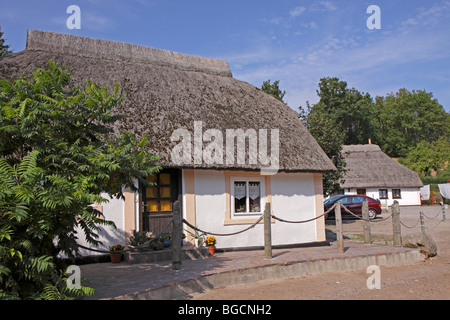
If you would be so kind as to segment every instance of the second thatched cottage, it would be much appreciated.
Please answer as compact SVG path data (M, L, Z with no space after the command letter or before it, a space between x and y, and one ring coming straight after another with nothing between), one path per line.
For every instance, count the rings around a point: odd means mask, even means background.
M369 196L375 199L379 199L384 207L392 205L394 201L398 201L399 205L421 205L420 189L423 185L417 173L402 165L384 153L382 151L378 145L370 144L365 145L344 145L342 151L347 165L341 186L341 192L345 194L361 194Z
M101 208L106 219L114 221L118 230L105 229L101 238L105 246L125 242L134 230L147 230L157 233L171 219L174 201L179 199L183 216L189 223L203 230L216 233L234 233L258 221L267 202L271 203L273 214L288 220L307 220L323 214L322 173L335 170L334 165L299 120L297 114L284 104L250 84L234 79L226 61L209 59L129 44L40 31L28 31L27 49L0 60L0 77L12 78L33 72L36 67L45 68L49 60L65 65L70 69L74 83L82 86L86 79L111 88L117 81L125 96L117 111L125 116L115 129L134 132L139 138L146 133L150 140L150 152L161 155L160 164L164 169L157 175L148 178L157 185L137 193L125 192L125 201L113 199ZM289 224L272 221L272 243L277 245L319 242L325 240L325 226L322 218L303 224ZM263 246L263 226L261 222L250 230L235 236L218 237L217 246L221 248Z

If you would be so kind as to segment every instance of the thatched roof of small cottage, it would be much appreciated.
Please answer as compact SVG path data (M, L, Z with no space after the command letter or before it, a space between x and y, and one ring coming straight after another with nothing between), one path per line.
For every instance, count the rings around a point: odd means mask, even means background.
M383 152L378 145L370 144L366 145L349 145L343 146L343 152L347 166L346 168L347 172L344 175L344 183L340 183L342 188L391 188L414 187L419 187L424 186L416 173L391 158Z
M211 128L221 130L225 139L226 129L269 129L279 129L280 152L279 163L279 171L325 172L336 170L331 161L299 120L297 113L281 102L252 85L233 78L227 62L223 60L210 59L124 43L33 30L28 32L27 45L25 50L0 60L0 78L14 79L24 74L31 74L37 67L46 69L49 59L66 66L71 70L73 85L85 85L87 79L112 89L114 82L118 82L125 98L116 111L125 117L116 124L116 131L132 131L139 137L147 134L150 140L149 151L161 156L160 164L166 167L174 167L170 152L178 142L172 142L170 138L175 129L184 128L193 133L195 121L202 121L204 131ZM246 163L242 165L193 164L181 166L185 168L240 169L256 170L260 167Z

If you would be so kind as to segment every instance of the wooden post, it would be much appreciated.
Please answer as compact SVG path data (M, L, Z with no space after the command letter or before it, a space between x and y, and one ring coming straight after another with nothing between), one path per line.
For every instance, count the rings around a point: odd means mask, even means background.
M180 270L181 268L182 262L181 239L182 225L180 207L178 199L173 205L173 217L172 240L172 270Z
M267 202L265 206L264 215L264 241L265 259L271 259L272 257L271 235L271 207L270 203Z
M342 222L341 211L341 204L337 203L335 207L335 215L336 231L337 241L338 253L344 253L343 236Z
M367 200L364 200L362 206L362 210L363 224L365 243L371 244L371 228L369 218L368 208L368 204Z
M393 205L392 206L392 212L393 232L393 245L396 246L402 246L401 235L400 212L399 205L397 200L395 200Z
M445 222L446 220L445 206L445 200L442 206L442 210L443 220L441 220Z
M422 233L425 233L426 231L425 229L424 216L423 212L420 212L420 216L421 230Z

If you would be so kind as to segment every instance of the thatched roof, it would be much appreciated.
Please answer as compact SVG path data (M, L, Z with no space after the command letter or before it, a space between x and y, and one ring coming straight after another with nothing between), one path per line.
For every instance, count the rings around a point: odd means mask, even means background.
M252 85L233 78L227 62L222 60L209 59L129 44L40 31L28 31L27 49L0 60L0 77L9 79L32 73L36 67L45 68L50 59L69 68L75 85L84 85L86 78L100 85L107 85L112 90L114 82L118 83L124 95L124 99L117 111L125 116L114 129L122 131L133 131L139 138L146 132L150 140L150 151L161 155L161 165L168 167L174 166L171 160L171 151L178 142L172 142L170 138L175 129L186 128L192 133L194 129L194 121L203 121L203 131L211 128L221 130L225 139L226 129L269 129L279 129L280 151L279 165L280 171L326 172L336 170L331 161L299 120L297 113L284 104ZM260 166L251 165L247 163L242 165L193 164L181 166L187 168L240 169L257 170Z
M419 187L423 186L422 182L415 172L400 164L382 152L379 146L372 144L366 145L351 145L343 146L343 152L347 165L346 169L347 171L344 175L344 183L340 183L342 188L391 188L414 187Z

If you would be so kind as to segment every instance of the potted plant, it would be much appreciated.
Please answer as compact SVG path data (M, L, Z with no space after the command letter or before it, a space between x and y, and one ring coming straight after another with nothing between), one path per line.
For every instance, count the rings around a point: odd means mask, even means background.
M117 263L121 262L122 256L122 252L124 249L124 248L121 244L117 244L115 245L114 245L109 248L110 254L110 258L112 263Z
M141 246L149 241L154 238L153 234L150 232L139 231L133 230L133 236L130 237L130 247L134 248L133 251L139 251L137 252L145 251L149 249L149 246L147 246L139 247Z
M216 238L213 236L208 236L205 240L205 245L208 247L209 251L210 254L213 255L215 251Z
M194 243L195 247L201 247L203 244L205 240L205 234L203 233L200 234L196 229L194 237Z
M161 235L161 240L163 243L165 247L169 247L171 244L172 234L168 232L163 232Z

